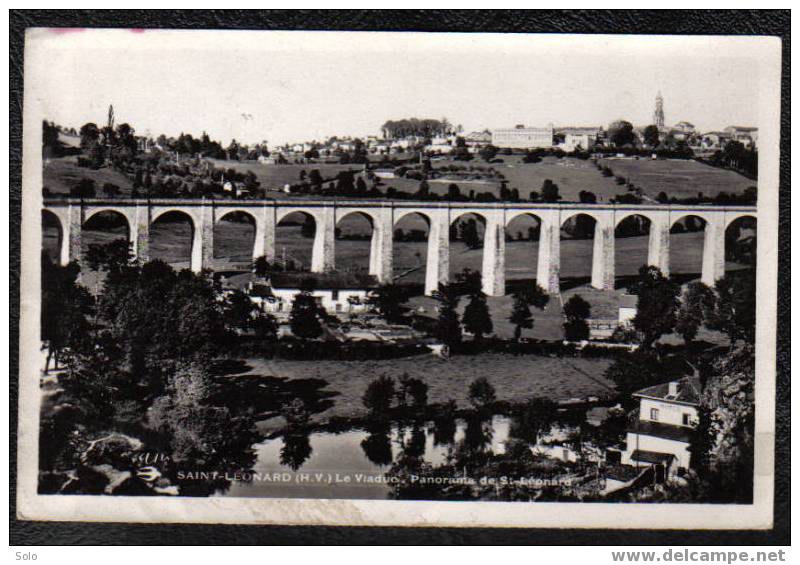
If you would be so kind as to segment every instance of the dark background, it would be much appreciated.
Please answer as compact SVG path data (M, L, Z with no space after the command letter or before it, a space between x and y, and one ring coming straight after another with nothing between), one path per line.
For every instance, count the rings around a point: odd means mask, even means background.
M135 10L10 10L10 380L10 545L139 544L303 544L474 544L645 545L790 545L790 195L790 11L726 10L681 11L628 10L624 11L470 11L452 10L296 11L196 10L158 11ZM782 106L781 111L778 314L776 448L774 530L736 532L546 529L323 527L171 524L165 525L33 522L16 520L16 447L18 372L23 65L24 33L27 27L118 27L131 28L412 31L645 34L769 35L783 38Z

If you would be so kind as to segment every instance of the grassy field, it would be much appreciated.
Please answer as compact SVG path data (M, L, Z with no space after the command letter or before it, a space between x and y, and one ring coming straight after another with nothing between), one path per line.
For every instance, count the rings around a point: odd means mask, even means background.
M43 165L43 186L55 194L68 193L84 178L94 179L98 195L102 195L101 188L107 182L117 185L125 196L129 195L132 188L132 180L121 173L108 168L93 170L77 166L77 156L59 158L46 160Z
M504 175L510 188L518 188L521 198L527 199L532 191L540 192L545 179L549 179L557 184L563 202L578 202L579 192L585 190L596 194L600 202L607 202L615 196L625 193L626 189L617 185L613 177L603 177L593 162L570 158L559 159L548 157L535 164L524 164L520 155L497 157L504 162L488 164L479 158L467 163L447 160L433 162L434 170L455 164L460 167L492 167ZM711 197L722 191L738 194L757 183L734 172L716 168L695 161L632 159L606 159L601 162L611 167L615 175L624 176L643 189L646 195L653 199L662 191L677 197L696 196L699 191ZM326 182L344 170L362 171L361 165L316 164L266 165L255 162L211 160L214 165L221 168L232 168L240 172L253 171L270 198L297 198L297 195L287 195L281 192L284 185L300 182L300 172L319 169ZM95 171L78 167L74 156L48 160L44 166L44 185L54 193L66 193L83 177L94 179L99 190L106 181L120 186L123 197L129 195L133 181L122 174L107 168ZM473 190L477 193L489 191L498 196L500 184L495 181L467 181L443 178L429 182L431 192L445 195L451 182L458 184L463 195ZM381 190L385 192L390 187L413 194L419 187L419 181L402 178L382 180Z
M378 376L385 375L397 378L404 374L424 380L429 386L429 403L443 403L453 398L461 409L469 407L468 396L469 384L478 377L485 376L495 388L498 400L519 401L535 396L546 396L556 401L591 396L605 397L612 392L612 384L602 376L610 361L602 359L556 358L488 353L477 356L454 356L447 361L428 355L382 361L318 361L310 362L283 360L248 359L241 375L260 377L273 377L285 382L282 387L305 391L308 396L322 397L329 400L327 409L316 414L315 420L322 421L333 416L361 416L365 412L361 399L368 384Z
M706 196L714 197L720 192L726 192L730 194L742 194L749 186L755 186L757 182L731 171L717 168L696 161L678 160L663 160L603 159L600 164L609 166L616 175L624 176L637 186L643 187L648 195L655 197L662 191L671 197L696 197L699 191Z

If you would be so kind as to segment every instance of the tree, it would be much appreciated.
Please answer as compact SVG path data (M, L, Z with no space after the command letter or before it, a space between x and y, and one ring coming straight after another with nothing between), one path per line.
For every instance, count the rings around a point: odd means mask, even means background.
M458 294L454 286L450 284L444 285L440 283L438 290L434 293L433 298L438 301L438 317L434 332L437 339L450 347L460 344L462 339L462 332L457 309L460 299Z
M706 324L709 328L723 332L728 336L732 349L738 340L743 340L749 343L755 343L755 317L756 313L755 296L755 272L752 268L743 271L734 273L726 273L725 277L717 281L714 288L716 296L712 307L706 308Z
M691 282L683 293L679 307L676 314L676 323L675 328L676 332L682 336L686 345L690 346L704 320L706 312L713 308L715 299L714 293L708 286L701 282Z
M81 149L84 153L88 153L99 141L100 133L98 126L94 123L88 123L81 127L79 132L80 138L80 145Z
M76 282L81 268L74 262L66 266L52 264L47 255L42 253L42 282L41 315L41 338L47 346L48 354L45 366L45 373L49 368L51 357L57 369L62 352L71 347L81 349L88 342L90 327L88 316L93 312L93 300L87 289Z
M96 196L96 189L94 180L87 178L82 178L70 191L70 195L83 198L91 198Z
M212 401L215 391L213 380L207 369L202 363L180 363L170 376L163 395L155 400L147 415L148 427L159 432L162 437L167 438L171 461L180 464L203 462L211 466L230 463L226 456L233 445L253 437L254 425L252 414L245 411L235 412L226 407L216 406Z
M383 375L369 383L362 397L362 402L373 417L384 419L391 408L392 402L396 395L394 378Z
M521 337L522 329L532 329L534 322L531 312L530 307L533 306L541 310L543 310L549 301L549 297L538 284L530 290L517 291L513 295L513 305L509 320L515 327L514 337L515 341L519 341Z
M477 249L481 247L481 243L477 227L477 221L473 218L472 218L460 224L460 233L462 241L466 244L469 249Z
M257 338L271 340L277 338L278 328L278 323L275 317L271 314L267 312L258 311L251 322L251 326Z
M305 339L313 339L322 335L323 330L321 321L324 317L324 311L315 298L309 290L301 290L294 298L289 319L291 331L295 336Z
M462 136L456 137L455 146L452 151L453 159L459 161L469 161L473 159L473 155L469 151L466 145L466 141Z
M120 195L120 187L112 183L104 183L102 189L104 194L108 197L114 197Z
M660 140L660 133L658 127L654 125L648 125L643 132L643 139L645 144L652 148L658 147Z
M387 322L392 323L399 323L403 321L404 317L404 310L402 305L408 298L408 291L399 285L390 283L380 285L369 294L366 303L382 315Z
M633 126L630 122L623 120L619 120L610 124L608 131L609 138L615 147L621 147L625 145L634 144L636 139L633 130Z
M550 203L555 203L562 199L559 193L559 189L558 185L554 183L551 179L546 179L543 183L542 187L541 198L543 202Z
M158 392L166 375L176 362L191 359L209 359L225 344L226 331L217 292L211 280L204 274L185 270L177 272L161 261L152 261L141 266L133 264L109 272L98 300L98 313L104 330L116 347L121 348L120 361L133 376L132 381L147 380Z
M324 181L323 177L318 169L312 169L308 176L308 180L312 187L317 190L321 189Z
M669 380L670 376L656 355L650 350L639 349L631 353L618 357L613 364L608 367L605 372L605 377L615 383L617 390L626 402L632 402L630 395L637 390Z
M406 372L399 378L399 386L397 390L396 395L399 407L404 408L409 405L409 401L416 408L422 408L427 405L428 393L428 385L420 379L410 377Z
M463 321L464 327L468 332L472 333L476 341L480 341L484 335L490 334L493 329L492 321L486 299L486 295L479 290L470 296L470 300L465 309L463 316Z
M253 261L252 268L253 272L259 277L266 277L271 270L271 266L269 262L266 257L262 255L258 257Z
M496 394L493 386L486 377L479 377L470 384L468 396L470 403L478 410L485 410L496 401Z
M564 304L564 314L566 321L563 325L565 333L565 339L572 341L578 341L588 339L590 334L589 327L587 320L590 316L591 312L590 304L579 295L575 294Z
M132 262L133 256L131 243L124 239L118 239L106 244L89 244L85 258L86 264L91 270L96 271L102 270L107 272L118 271Z
M248 295L238 289L229 293L224 304L223 316L226 326L238 332L245 332L253 327L254 318L257 308Z
M316 225L313 217L309 216L305 216L303 224L301 226L301 236L304 238L314 238L316 230Z
M448 189L447 198L451 200L457 199L461 197L461 193L460 189L456 183L452 183L448 185Z
M480 149L479 154L484 160L488 162L492 160L498 155L499 149L493 145L489 144Z
M675 327L678 304L679 287L662 274L659 268L652 266L642 266L639 270L639 280L632 288L633 293L638 295L637 306L637 312L632 321L634 327L642 334L642 346L647 349L651 347L662 335L672 332Z

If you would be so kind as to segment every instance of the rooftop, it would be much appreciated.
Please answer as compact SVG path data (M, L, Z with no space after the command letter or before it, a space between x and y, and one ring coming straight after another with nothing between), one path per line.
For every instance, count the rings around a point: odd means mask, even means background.
M656 464L661 463L665 463L674 458L674 454L643 450L637 450L632 451L631 459L642 463Z
M685 427L644 420L636 420L630 425L626 431L637 434L661 438L674 441L689 443L692 428Z
M698 377L685 377L677 381L677 394L673 396L670 395L669 387L670 383L666 382L634 392L634 396L653 398L690 404L698 404L700 399L702 388Z

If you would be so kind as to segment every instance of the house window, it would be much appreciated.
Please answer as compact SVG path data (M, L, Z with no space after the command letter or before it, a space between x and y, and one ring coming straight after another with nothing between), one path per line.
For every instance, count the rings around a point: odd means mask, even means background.
M332 290L332 300L334 301L338 301L339 297L339 291L337 290Z
M650 411L650 420L654 421L658 421L659 417L659 409L655 408L651 408Z
M691 415L688 413L683 413L682 416L682 422L684 426L690 426L691 424Z
M335 310L337 313L342 311L342 304L338 302L335 305Z

